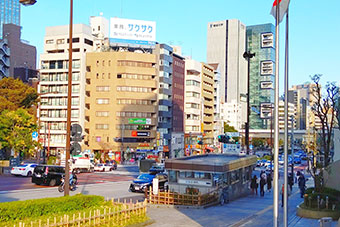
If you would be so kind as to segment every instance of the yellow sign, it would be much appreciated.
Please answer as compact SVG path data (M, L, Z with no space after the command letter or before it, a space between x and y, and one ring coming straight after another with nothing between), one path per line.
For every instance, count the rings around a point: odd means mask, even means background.
M201 123L201 132L203 135L204 129L204 123Z

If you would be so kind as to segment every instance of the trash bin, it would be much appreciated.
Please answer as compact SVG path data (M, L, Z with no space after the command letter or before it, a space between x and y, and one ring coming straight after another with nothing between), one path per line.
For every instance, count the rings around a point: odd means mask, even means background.
M320 227L331 227L332 222L332 218L330 217L324 217L319 220L320 224Z

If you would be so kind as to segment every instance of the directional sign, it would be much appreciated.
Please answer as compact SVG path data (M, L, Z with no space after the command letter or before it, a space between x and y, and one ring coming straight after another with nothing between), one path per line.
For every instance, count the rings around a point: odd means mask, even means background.
M239 135L240 137L239 132L226 132L225 135L231 137L239 137Z
M32 132L32 137L33 139L37 139L38 137L38 133L39 132L36 131Z

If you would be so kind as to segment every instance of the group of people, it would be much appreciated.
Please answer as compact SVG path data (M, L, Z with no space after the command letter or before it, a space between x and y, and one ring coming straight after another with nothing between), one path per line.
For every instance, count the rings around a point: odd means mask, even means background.
M272 177L270 173L268 174L265 173L265 171L261 171L260 178L257 178L257 177L255 174L251 180L251 184L250 185L252 192L253 196L254 194L258 195L258 188L260 185L260 195L263 196L264 196L265 189L265 185L267 185L267 191L270 192L271 192L272 184Z

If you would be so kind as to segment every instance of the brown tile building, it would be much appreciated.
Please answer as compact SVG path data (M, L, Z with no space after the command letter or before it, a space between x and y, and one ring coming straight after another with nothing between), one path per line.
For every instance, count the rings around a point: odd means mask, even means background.
M115 159L120 160L123 155L124 160L134 158L139 155L147 155L155 150L155 144L157 126L158 100L158 80L155 67L156 62L156 58L155 54L127 52L99 52L95 53L88 53L86 63L86 87L85 110L85 145L84 149L90 149L96 152L114 153Z

